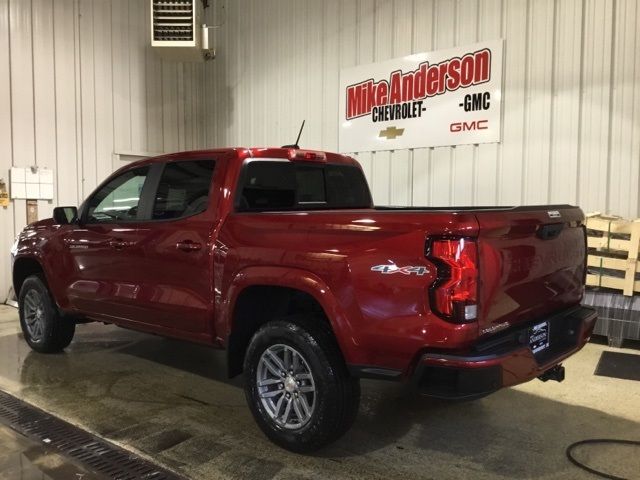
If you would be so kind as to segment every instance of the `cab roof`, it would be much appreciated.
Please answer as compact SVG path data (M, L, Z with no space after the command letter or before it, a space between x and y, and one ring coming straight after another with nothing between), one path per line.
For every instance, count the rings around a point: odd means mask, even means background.
M259 158L280 159L294 161L305 161L315 163L330 163L337 164L358 165L356 161L352 157L336 153L314 150L290 148L278 147L255 147L251 148L239 147L229 148L213 149L186 151L160 155L135 162L136 165L150 163L163 162L173 160L185 160L205 157L211 155L226 157L229 160L234 160L243 161L248 158Z

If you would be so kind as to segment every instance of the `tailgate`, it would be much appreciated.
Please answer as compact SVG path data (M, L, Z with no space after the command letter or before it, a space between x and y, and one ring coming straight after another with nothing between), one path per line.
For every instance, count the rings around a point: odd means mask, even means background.
M479 306L480 310L478 318L480 335L487 334L546 315L557 310L579 303L582 297L585 271L585 232L583 226L584 215L578 207L564 206L551 206L520 207L501 211L475 212L480 229L478 238L480 269Z

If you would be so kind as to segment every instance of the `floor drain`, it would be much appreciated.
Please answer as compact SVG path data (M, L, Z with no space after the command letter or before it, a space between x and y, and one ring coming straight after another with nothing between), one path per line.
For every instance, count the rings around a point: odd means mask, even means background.
M4 392L0 392L0 422L6 425L23 435L45 444L59 453L76 461L94 473L118 480L183 480L181 477L113 444L47 413Z

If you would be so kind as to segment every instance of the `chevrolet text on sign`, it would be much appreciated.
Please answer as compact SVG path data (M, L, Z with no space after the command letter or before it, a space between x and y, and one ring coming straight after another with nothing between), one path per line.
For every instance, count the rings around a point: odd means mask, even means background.
M354 152L499 142L501 129L501 97L503 40L497 40L451 49L412 55L377 63L342 69L340 77L339 146L340 152Z

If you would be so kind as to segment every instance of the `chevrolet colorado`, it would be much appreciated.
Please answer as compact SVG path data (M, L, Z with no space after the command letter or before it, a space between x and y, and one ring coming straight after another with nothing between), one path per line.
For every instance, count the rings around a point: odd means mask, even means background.
M244 373L246 399L258 425L272 441L292 451L308 452L334 441L350 427L358 410L361 377L411 382L423 394L447 398L475 398L534 378L563 380L561 361L581 348L590 338L596 316L593 310L580 305L585 277L585 231L581 209L567 205L518 207L420 208L374 207L360 164L348 156L293 148L238 148L179 153L144 160L122 167L97 188L80 207L57 207L52 218L26 226L12 249L13 278L25 340L37 352L59 352L71 342L77 322L97 321L227 349L229 376Z

